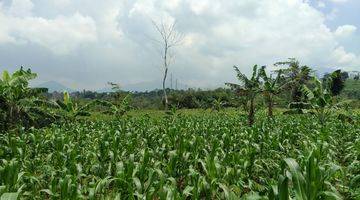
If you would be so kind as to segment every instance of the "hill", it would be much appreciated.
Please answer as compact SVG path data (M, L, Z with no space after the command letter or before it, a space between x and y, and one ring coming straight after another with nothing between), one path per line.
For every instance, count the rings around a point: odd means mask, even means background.
M129 84L121 86L121 89L125 91L142 92L148 91L152 91L157 89L161 89L162 87L162 83L159 81L150 81L148 82L143 82L131 84ZM177 89L175 84L173 84L173 89L184 90L191 88L191 87L182 83L177 83ZM111 88L103 88L95 91L101 93L106 92L110 92L112 91ZM168 81L167 86L169 89L171 86L170 81Z
M349 98L354 99L360 99L360 80L356 80L348 79L346 82L346 84L344 90L343 89L343 94Z
M74 92L75 90L69 88L63 85L62 84L55 81L47 81L49 82L45 82L36 86L36 87L47 88L48 88L49 92L51 93L56 91L57 92L62 92L66 91L70 92Z

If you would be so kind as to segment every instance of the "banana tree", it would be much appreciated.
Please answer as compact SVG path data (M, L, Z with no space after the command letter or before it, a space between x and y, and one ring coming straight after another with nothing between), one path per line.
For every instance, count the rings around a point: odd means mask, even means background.
M321 124L324 124L326 120L330 113L330 110L334 107L333 103L333 99L330 92L329 91L326 87L318 78L314 77L313 80L315 86L314 89L310 89L305 85L304 84L302 90L304 94L305 94L309 101L311 105L312 109L314 109L319 119Z
M311 75L313 71L310 67L306 66L301 66L299 61L293 58L291 58L288 60L283 62L279 62L274 64L276 66L287 66L288 68L282 70L282 74L283 74L287 83L286 85L287 87L291 92L291 102L302 102L302 98L304 95L302 92L302 86L308 84L311 79Z
M345 83L347 78L348 78L348 73L340 70L337 70L329 74L324 75L323 81L325 85L329 88L329 92L330 92L332 96L339 96L345 87Z
M62 112L61 112L64 117L71 120L74 119L79 116L90 116L90 113L87 111L90 106L90 104L94 104L91 102L90 103L83 106L78 106L78 104L72 101L72 100L69 93L68 92L64 92L63 99L63 101L57 100L56 102L58 106L58 108L60 108Z
M262 86L261 90L267 104L268 110L268 117L272 118L273 117L274 97L280 94L286 84L286 82L281 82L280 79L281 81L282 70L279 70L276 78L274 79L270 76L268 76L265 70L266 67L264 65L259 71L260 75L264 82L262 85Z
M235 91L238 96L241 96L246 97L248 104L248 122L249 126L253 125L255 121L255 111L256 113L255 104L255 99L258 94L261 93L260 80L260 74L258 70L258 66L256 64L253 68L252 78L249 78L238 69L238 67L234 66L234 68L237 74L237 77L240 82L240 84L230 83L225 83L226 85L230 87Z
M217 98L219 99L215 99L212 104L212 111L216 111L218 112L222 110L225 104L224 100L223 102L221 98Z
M82 106L80 106L72 100L69 93L68 92L64 92L64 94L63 101L57 100L56 102L61 111L62 115L67 119L71 120L76 118L80 116L90 116L91 114L89 111L93 108L97 106L101 106L111 109L106 112L118 117L123 116L126 112L130 110L129 100L130 96L129 95L125 97L122 101L120 105L118 105L114 104L109 101L99 100L95 100L88 103Z
M41 118L48 117L47 118L51 117L45 110L40 107L41 105L46 104L46 100L41 99L40 96L41 93L47 92L47 88L29 88L29 81L36 78L38 74L32 73L31 69L25 70L22 67L11 75L8 71L4 70L0 79L0 111L2 111L3 118L3 128L6 130L12 126L18 125L27 126L25 127L32 126L38 124L42 121L36 118L43 117Z
M123 116L129 111L132 109L132 106L130 105L131 101L131 96L129 93L128 95L124 97L121 101L121 102L116 104L109 101L100 100L96 100L92 103L95 105L100 105L109 108L109 110L104 113L107 113L113 115L118 118Z

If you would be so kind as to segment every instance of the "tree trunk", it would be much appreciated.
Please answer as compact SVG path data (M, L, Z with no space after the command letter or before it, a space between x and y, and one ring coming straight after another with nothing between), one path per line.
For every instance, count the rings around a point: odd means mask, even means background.
M166 81L168 70L168 68L165 68L164 76L162 85L163 85L164 100L165 102L165 110L169 109L168 108L168 101L166 89Z
M269 118L273 118L273 101L271 95L268 100L268 116Z
M246 102L244 103L242 103L243 109L245 112L248 112L249 108L248 110L248 103Z
M254 124L255 118L255 112L254 103L254 99L253 97L250 101L250 105L248 119L249 126L252 126Z
M8 117L9 127L12 128L14 119L14 108L11 104L9 107L9 113Z
M292 102L301 102L303 94L301 90L301 85L297 85L295 86L294 86L291 93L292 97Z

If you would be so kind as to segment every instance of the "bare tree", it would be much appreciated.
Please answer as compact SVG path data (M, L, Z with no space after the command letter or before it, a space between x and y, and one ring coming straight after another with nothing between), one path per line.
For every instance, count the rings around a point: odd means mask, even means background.
M153 24L156 30L160 35L160 40L155 40L159 45L160 43L161 48L162 66L164 71L162 83L164 99L165 103L165 110L169 109L168 108L168 99L166 89L166 81L168 74L169 67L174 58L174 53L173 55L172 49L177 46L180 45L183 39L183 35L176 30L176 22L170 23L157 23L153 21Z

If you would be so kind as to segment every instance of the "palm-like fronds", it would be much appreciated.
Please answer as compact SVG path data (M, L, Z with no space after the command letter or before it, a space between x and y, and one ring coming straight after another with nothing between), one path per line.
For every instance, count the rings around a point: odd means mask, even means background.
M300 102L302 99L303 95L301 89L303 85L307 85L308 83L311 79L313 71L310 67L306 66L300 66L300 62L293 58L289 58L289 60L288 61L275 63L275 66L287 66L287 68L279 70L277 70L277 73L281 71L284 76L285 82L283 86L284 89L287 89L291 91L292 102Z
M315 109L322 125L329 116L329 109L332 109L334 106L332 97L328 90L324 85L318 78L314 77L313 80L314 86L315 84L314 89L310 89L305 85L303 85L302 90L302 91L307 98L311 104L312 108Z
M234 70L236 71L238 80L240 81L240 84L230 83L226 83L224 84L228 86L235 91L238 96L245 97L249 102L248 117L249 125L252 126L255 120L255 96L261 92L260 83L260 74L258 70L258 66L256 64L253 68L253 72L251 78L249 78L244 74L240 71L238 67L234 66Z
M277 77L274 79L270 76L267 75L265 66L263 66L259 71L259 75L262 79L264 82L261 86L261 91L263 94L267 103L268 107L268 115L269 117L273 117L274 96L278 95L282 91L286 88L285 87L286 82L282 82L280 81L282 77L282 70L277 71Z
M27 127L31 126L35 126L38 124L43 124L43 120L47 121L52 118L48 112L45 112L45 109L50 108L56 107L54 102L51 102L44 99L40 99L39 95L48 91L44 88L29 88L29 81L37 77L37 74L33 73L30 69L24 70L21 66L20 70L16 71L12 74L3 70L0 82L0 92L1 110L6 114L5 121L6 127L16 126L14 124L19 124Z
M237 91L238 89L240 92L240 94L244 94L245 93L250 94L252 90L255 93L260 90L259 89L260 81L259 83L260 74L257 69L258 67L256 64L253 68L253 71L252 76L250 79L244 74L240 71L238 67L234 66L234 70L236 71L238 80L240 81L240 84L230 83L224 83L228 86Z

